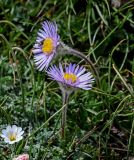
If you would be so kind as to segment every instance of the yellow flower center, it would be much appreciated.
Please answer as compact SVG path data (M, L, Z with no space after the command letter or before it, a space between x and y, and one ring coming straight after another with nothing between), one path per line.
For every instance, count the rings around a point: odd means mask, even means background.
M71 80L72 83L75 83L77 79L77 76L75 74L71 73L64 73L63 77L65 77L63 78L67 80L67 81Z
M51 38L46 38L43 42L43 44L42 51L47 54L51 54L54 48L53 41Z
M11 140L9 141L12 141L16 140L16 134L10 134L8 138Z

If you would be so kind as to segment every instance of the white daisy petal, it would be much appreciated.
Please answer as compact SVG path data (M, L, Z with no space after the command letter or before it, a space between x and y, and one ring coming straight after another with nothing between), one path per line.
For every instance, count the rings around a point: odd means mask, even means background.
M11 129L11 126L8 125L6 130L7 130L8 133Z

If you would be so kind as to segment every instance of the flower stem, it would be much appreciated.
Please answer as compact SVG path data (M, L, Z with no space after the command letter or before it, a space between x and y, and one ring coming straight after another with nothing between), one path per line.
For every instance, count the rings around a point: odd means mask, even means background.
M11 152L10 157L12 160L15 152L15 144L11 144L13 145L9 145L10 150Z
M63 106L65 106L62 111L62 115L61 124L61 137L64 138L65 136L65 131L66 123L67 115L67 111L68 103L69 93L65 91L62 91L63 101Z

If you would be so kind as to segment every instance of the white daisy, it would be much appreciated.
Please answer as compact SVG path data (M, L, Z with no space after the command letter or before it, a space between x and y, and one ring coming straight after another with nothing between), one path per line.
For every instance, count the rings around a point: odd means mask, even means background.
M7 143L12 144L19 141L24 137L22 136L24 132L21 127L17 127L16 125L9 126L8 124L7 128L2 130L2 132L1 137L5 139L3 140Z

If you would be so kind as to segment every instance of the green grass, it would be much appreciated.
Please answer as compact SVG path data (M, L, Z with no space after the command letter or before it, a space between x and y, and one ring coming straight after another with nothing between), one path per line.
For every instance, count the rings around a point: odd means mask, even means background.
M0 92L0 132L9 124L15 124L22 127L25 132L24 139L12 147L8 145L0 137L0 160L10 159L11 151L15 155L25 153L29 154L31 160L70 160L103 159L118 160L132 159L134 156L134 52L134 38L133 29L134 31L133 1L123 2L119 8L113 8L108 0L97 1L75 0L60 1L56 0L43 1L7 0L0 0ZM66 138L62 139L60 133L61 112L62 108L62 95L56 82L50 80L45 72L40 72L35 68L33 60L32 50L41 22L47 19L55 20L58 26L58 32L63 42L73 48L84 53L84 55L89 57L99 74L98 78L101 84L94 83L93 89L89 91L79 90L72 94L69 99L67 117ZM59 61L68 62L73 62L83 64L91 71L90 66L81 59L72 55L67 55L59 57Z

